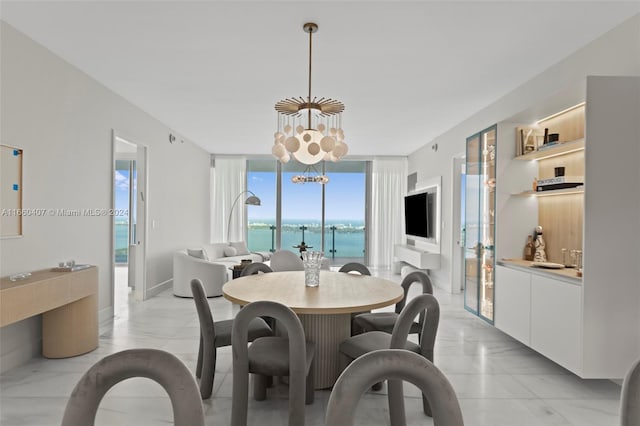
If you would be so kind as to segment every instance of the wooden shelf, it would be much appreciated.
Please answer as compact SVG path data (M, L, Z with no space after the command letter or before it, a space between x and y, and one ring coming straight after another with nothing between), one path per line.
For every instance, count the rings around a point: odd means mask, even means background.
M573 194L579 194L584 193L584 185L573 188L569 188L553 190L541 191L525 191L520 193L512 194L514 196L523 196L521 197L529 196L533 196L537 197L544 196L560 195Z
M585 149L585 140L583 138L572 141L560 143L550 148L532 152L514 158L517 160L525 161L540 160L558 156L578 151L581 151Z

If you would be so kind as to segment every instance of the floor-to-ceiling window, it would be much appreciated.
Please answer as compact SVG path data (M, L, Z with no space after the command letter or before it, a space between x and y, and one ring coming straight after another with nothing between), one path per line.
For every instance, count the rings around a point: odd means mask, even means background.
M248 160L247 167L247 188L258 196L262 201L261 207L248 210L247 240L249 249L253 251L264 251L282 249L298 252L302 242L312 250L321 250L335 263L343 263L349 261L365 262L365 247L366 161L341 161L337 163L316 164L316 171L305 170L305 166L295 162L279 165L276 160L266 159ZM320 174L324 171L330 181L324 185L313 182L301 184L292 182L292 176L304 174L311 175ZM278 218L278 205L281 213Z
M277 177L277 162L273 160L249 160L247 164L247 189L251 191L259 197L261 201L260 207L247 209L247 244L251 251L275 251L277 246L276 237Z
M334 259L350 260L364 262L365 256L365 217L366 195L366 161L343 161L336 163L327 163L325 171L330 181L325 186L325 256Z

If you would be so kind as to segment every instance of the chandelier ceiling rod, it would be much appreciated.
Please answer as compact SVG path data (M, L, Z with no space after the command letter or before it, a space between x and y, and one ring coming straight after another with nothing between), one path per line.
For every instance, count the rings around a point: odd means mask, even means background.
M318 26L313 23L306 23L303 27L305 31L309 33L309 52L308 83L308 99L307 101L309 105L308 112L308 129L311 129L311 110L312 112L311 103L311 93L312 71L312 34L318 30Z

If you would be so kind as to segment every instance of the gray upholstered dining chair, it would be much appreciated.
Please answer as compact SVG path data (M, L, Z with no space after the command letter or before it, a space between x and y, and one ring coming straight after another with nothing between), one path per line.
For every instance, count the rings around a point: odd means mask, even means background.
M268 273L274 271L269 266L263 263L259 262L255 262L248 265L242 269L241 276L245 276L252 275L260 273Z
M211 396L215 372L217 353L217 348L231 345L232 326L233 320L214 321L202 282L198 279L193 279L190 284L199 319L200 329L200 337L196 370L196 377L200 379L200 394L202 399L206 399ZM273 334L272 330L262 318L256 318L249 324L248 333L248 340L252 341L260 337L269 336Z
M400 313L405 305L410 287L415 283L422 284L422 294L433 294L433 287L430 278L424 272L418 271L414 271L409 274L403 279L402 284L404 295L403 299L395 305L395 312L383 312L365 313L357 315L353 321L353 325L354 329L365 331L383 331L391 334ZM412 324L409 333L412 334L419 334L422 328L422 323L424 318L421 314L418 321Z
M278 250L271 255L270 261L270 265L271 269L275 272L286 271L304 271L304 266L302 260L299 256L292 252L287 250Z
M405 349L416 353L433 362L435 340L439 323L440 309L436 298L430 294L422 294L412 299L404 308L400 314L393 330L392 334L381 331L372 331L350 337L338 345L342 360L345 364L369 352L381 349ZM402 384L394 381L389 381L388 386L389 400L392 426L404 424L394 417L404 412ZM417 315L425 315L420 336L420 345L407 340L409 332L414 320ZM426 415L431 415L431 409L428 401L423 394L423 409Z
M145 377L155 381L161 385L169 395L173 409L174 424L180 426L199 426L204 425L204 415L197 384L187 367L175 356L165 351L154 349L130 349L106 356L91 367L77 383L67 403L61 425L65 426L94 425L95 419L100 402L109 389L123 380L135 377Z
M640 358L631 366L624 379L621 394L620 426L635 426L640 425Z
M299 318L291 309L280 303L268 301L258 301L246 305L234 318L232 342L233 370L233 382L231 426L247 426L247 416L249 381L249 373L254 374L254 398L259 401L266 398L267 377L278 376L289 376L289 426L304 426L305 418L305 403L312 404L314 399L313 364L315 343L306 342L303 328ZM263 337L257 339L247 347L247 338L249 325L257 316L267 316L275 318L280 326L286 329L288 337Z
M366 275L370 276L371 274L368 268L364 265L360 263L356 262L351 262L343 265L339 270L339 272L343 272L347 273L352 272L357 272L361 274L362 275Z
M350 426L354 425L355 406L360 398L373 383L386 379L393 381L408 381L420 388L423 394L428 396L432 408L434 425L463 426L464 422L458 399L451 384L443 373L427 359L409 351L401 349L387 349L370 352L360 357L348 366L339 377L332 390L327 407L325 419L325 426ZM403 423L391 422L393 426L405 426L404 411L396 418Z

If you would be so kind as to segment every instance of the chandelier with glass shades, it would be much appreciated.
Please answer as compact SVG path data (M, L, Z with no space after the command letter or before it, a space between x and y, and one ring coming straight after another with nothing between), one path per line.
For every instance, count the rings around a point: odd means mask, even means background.
M337 161L347 154L348 147L344 140L344 133L341 127L341 115L345 108L342 102L329 98L319 98L311 96L312 46L312 34L318 30L318 26L314 23L307 23L302 26L304 31L309 34L309 80L307 97L288 98L278 102L274 105L278 115L278 122L272 154L283 163L289 162L291 156L299 162L311 166L323 160ZM316 169L308 166L302 174L291 179L296 183L314 182L323 183L329 182L326 176L311 176L311 172Z

